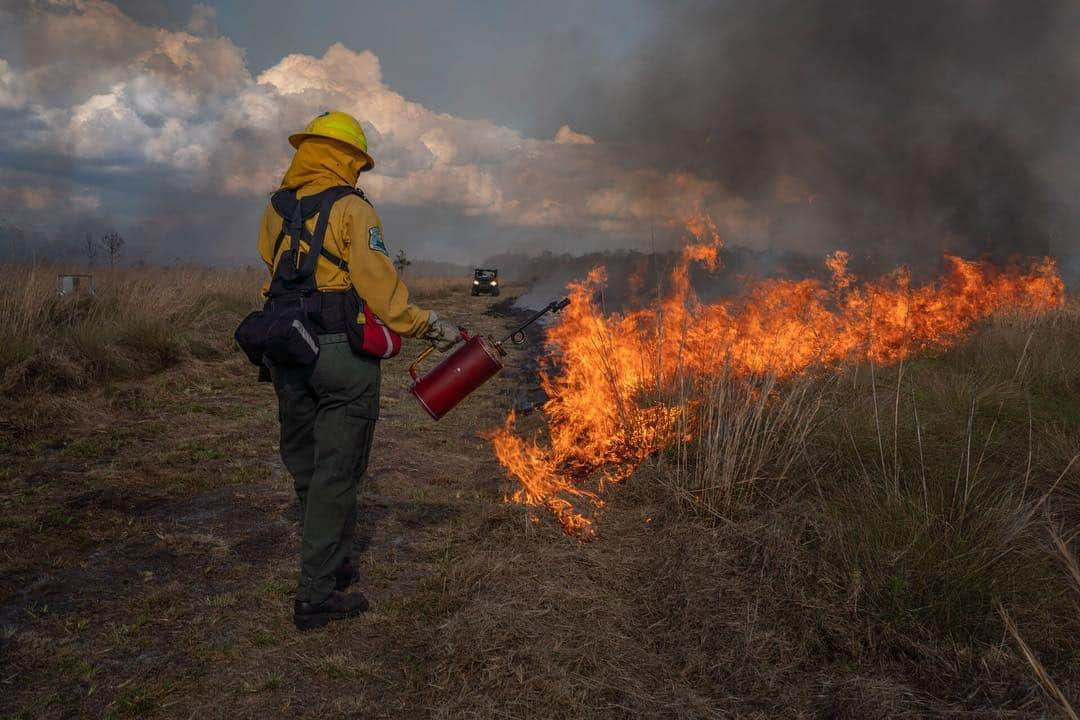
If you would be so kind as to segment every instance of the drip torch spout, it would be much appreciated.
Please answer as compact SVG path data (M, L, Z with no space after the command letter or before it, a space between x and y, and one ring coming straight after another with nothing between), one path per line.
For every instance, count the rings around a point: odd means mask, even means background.
M570 301L568 297L561 300L553 301L530 317L530 318L504 338L496 343L500 350L505 343L510 342L514 344L523 344L525 340L524 330L543 316L548 313L556 314L569 305Z

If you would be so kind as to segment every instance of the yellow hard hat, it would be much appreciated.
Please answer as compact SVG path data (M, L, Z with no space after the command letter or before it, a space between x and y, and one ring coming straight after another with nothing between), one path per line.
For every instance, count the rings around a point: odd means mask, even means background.
M336 111L329 111L323 113L310 122L302 132L290 135L288 139L293 148L298 148L303 140L313 136L330 138L344 143L360 153L367 163L361 168L361 172L374 168L374 161L368 153L368 146L365 134L358 121L347 113Z

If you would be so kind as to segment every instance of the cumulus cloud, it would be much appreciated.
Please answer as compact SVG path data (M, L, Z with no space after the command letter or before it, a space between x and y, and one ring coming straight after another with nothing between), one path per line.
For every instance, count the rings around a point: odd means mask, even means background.
M634 148L607 145L564 124L551 139L532 138L488 120L454 117L408 99L385 83L378 56L333 43L321 56L292 53L253 78L240 49L227 38L215 36L213 10L198 5L185 31L141 25L106 0L57 0L0 11L0 20L18 27L19 51L0 62L0 108L20 109L26 132L16 135L16 153L43 153L127 173L169 178L168 188L157 188L158 193L191 192L193 208L201 195L222 195L253 202L274 189L291 155L285 137L308 122L316 111L337 108L361 118L378 168L361 181L380 205L445 208L467 218L481 218L508 228L556 227L582 233L617 235L630 242L647 240L659 224L677 224L693 213L712 209L723 226L753 228L748 209L716 184L683 172L659 172L642 165ZM126 191L147 194L145 213L160 212L161 203L149 186Z
M595 144L595 140L588 135L573 131L568 125L562 125L554 136L553 141L557 144L581 144L590 145Z
M108 157L121 158L129 154L150 137L152 131L124 99L124 88L122 84L116 86L111 92L95 95L71 109L70 118L65 126L56 129L56 139L67 138L66 145L70 153L79 158L103 158Z
M198 3L192 8L192 13L187 26L190 32L197 35L206 35L216 33L216 9L202 3Z
M5 59L0 58L0 109L12 109L20 107L25 103L25 96L22 92L18 79Z

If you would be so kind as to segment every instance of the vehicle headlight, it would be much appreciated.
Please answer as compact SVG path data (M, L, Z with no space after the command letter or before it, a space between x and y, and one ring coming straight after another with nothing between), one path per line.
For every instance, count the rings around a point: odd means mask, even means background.
M474 285L479 285L479 280L475 280L474 278Z
M496 286L497 284L497 280L492 280L491 283L492 286Z

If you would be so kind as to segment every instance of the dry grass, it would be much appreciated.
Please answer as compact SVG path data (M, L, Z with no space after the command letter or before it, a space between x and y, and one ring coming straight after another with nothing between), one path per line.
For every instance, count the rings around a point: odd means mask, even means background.
M459 529L499 502L502 495L481 430L497 424L502 412L499 402L512 384L508 376L492 379L447 421L434 424L408 393L407 364L423 345L408 339L401 357L384 365L381 417L358 529L364 589L374 608L357 621L302 635L293 629L290 617L298 545L294 493L276 454L277 421L272 388L255 382L251 366L238 350L210 358L187 356L159 372L106 379L76 388L28 389L0 404L0 668L0 718L128 717L422 717L429 712L422 695L432 666L424 660L440 622L447 560ZM510 320L486 314L494 299L469 297L467 290L424 304L483 333L505 334ZM215 328L227 342L237 318L254 300L231 318L215 314Z
M1003 607L999 605L999 613L1010 635L1016 643L1025 659L1031 667L1034 674L1040 685L1051 699L1062 715L1070 720L1080 720L1068 699L1049 675L1044 666L1020 634L1015 624Z
M581 545L543 518L534 523L527 511L494 507L448 545L448 570L440 578L441 622L425 661L430 681L424 695L435 717L650 717L1009 718L1044 717L1058 705L1022 653L1014 652L999 606L1006 608L1063 698L1075 698L1080 687L1080 626L1065 557L1057 557L1046 541L1048 518L1069 539L1080 521L1080 475L1070 461L1080 449L1080 363L1080 315L1075 307L1040 318L998 318L984 324L962 345L890 368L854 367L839 376L778 383L763 378L748 387L719 378L695 387L700 403L690 421L707 431L645 465L623 486L606 494L598 541Z
M999 605L998 610L1009 634L1016 644L1022 655L1031 668L1035 678L1055 709L1064 717L1074 720L1078 720L1078 715L1069 699L1050 675L1041 661L1022 636L1015 623L1003 606ZM1052 547L1071 579L1076 598L1080 598L1080 564L1057 526L1051 525L1049 530Z
M57 293L57 273L67 269L45 264L36 266L0 266L0 392L10 395L36 391L55 392L112 379L141 377L172 366L189 357L204 359L220 358L233 351L232 332L238 320L261 302L258 291L265 277L264 271L178 267L168 268L103 270L95 274L95 292L60 297ZM448 298L467 290L468 278L420 277L407 279L414 298L421 302Z
M501 502L509 487L480 433L501 423L527 350L512 348L507 368L439 424L431 422L409 397L405 367L418 345L384 366L382 415L358 530L367 539L360 558L374 609L362 618L311 634L296 634L288 621L297 539L291 491L274 453L275 421L272 394L237 353L199 357L184 338L166 370L66 392L55 382L0 406L0 562L0 665L5 666L0 712L16 717L126 717L747 718L1040 718L1068 704L1080 698L1080 623L1072 581L1080 504L1078 467L1065 468L1080 449L1080 315L1075 307L1040 319L1002 318L984 324L968 343L892 368L856 367L832 380L760 381L751 389L719 379L706 386L697 421L710 431L649 463L606 498L598 541L579 544L547 518ZM407 280L419 301L484 333L505 333L513 320L486 314L495 300L469 297L455 280ZM235 318L253 304L254 279L237 297L233 319L214 311L205 320L226 348ZM48 326L68 357L80 357L74 323ZM117 329L120 315L99 309L96 325ZM37 341L18 368L47 352Z
M784 528L799 529L790 540L813 549L814 561L794 552L811 570L812 585L779 589L805 606L830 607L811 620L818 627L831 627L828 658L840 653L860 666L871 663L936 686L939 694L959 693L959 687L1000 682L1017 669L999 661L1003 633L1013 634L1055 707L1067 708L1064 693L1046 680L1047 671L1016 632L1015 616L1035 646L1074 687L1080 670L1080 618L1070 584L1080 589L1080 572L1060 528L1071 538L1080 526L1080 311L1075 302L1069 308L1040 317L1016 316L995 318L959 347L891 368L857 367L838 380L807 377L779 384L769 378L746 381L717 378L696 384L698 403L688 422L694 438L679 444L660 467L662 483L696 513L718 518L737 529L765 516Z
M1053 548L1072 582L1074 591L1080 596L1080 564L1075 553L1071 550L1069 540L1063 537L1061 529L1051 524L1050 531L1050 537ZM1072 535L1076 536L1077 530L1073 530Z
M718 377L683 382L692 388L681 387L682 405L693 409L681 418L675 433L679 439L673 451L674 456L665 484L690 509L717 517L725 517L751 500L754 495L773 492L781 481L787 479L793 466L800 460L821 408L823 384L804 378L779 386L774 376L736 379L725 372ZM687 396L698 398L698 402L690 403Z
M56 278L59 266L0 266L0 380L0 390L8 394L22 394L32 391L59 391L113 378L132 378L157 372L188 357L207 358L221 357L232 350L231 332L237 320L256 304L261 272L196 268L141 269L132 268L96 273L95 292L58 296Z
M404 280L410 291L411 297L417 300L426 301L440 299L447 299L453 296L468 292L471 287L472 278L468 276L457 277L439 276L413 276L406 274Z

